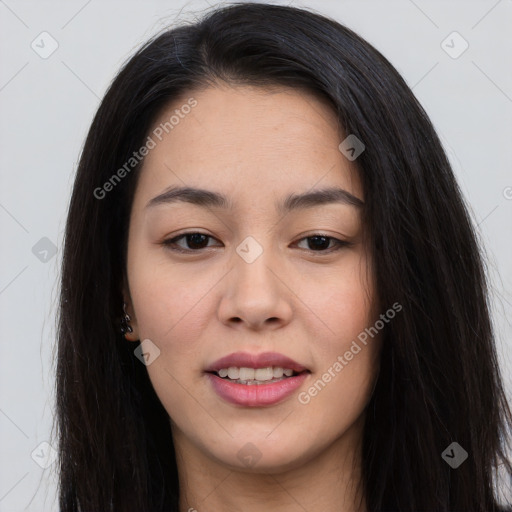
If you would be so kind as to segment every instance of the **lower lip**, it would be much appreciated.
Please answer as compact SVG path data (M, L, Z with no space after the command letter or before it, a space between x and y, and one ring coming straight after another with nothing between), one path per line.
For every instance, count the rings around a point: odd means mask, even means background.
M248 385L236 383L230 381L222 378L215 374L206 373L215 391L220 397L229 402L238 405L252 407L258 407L276 404L289 396L300 387L308 375L308 372L304 372L296 376L290 377L274 383Z

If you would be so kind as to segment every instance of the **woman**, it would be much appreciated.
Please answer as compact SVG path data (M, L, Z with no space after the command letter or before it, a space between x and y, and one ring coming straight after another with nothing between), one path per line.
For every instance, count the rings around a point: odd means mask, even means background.
M57 419L60 447L60 510L173 511L233 510L412 511L498 511L496 468L501 464L511 473L506 444L512 422L497 363L482 256L461 194L433 126L402 78L381 54L349 29L320 15L292 7L245 3L218 9L196 23L170 30L152 39L127 62L106 93L90 129L79 164L66 227L58 342Z

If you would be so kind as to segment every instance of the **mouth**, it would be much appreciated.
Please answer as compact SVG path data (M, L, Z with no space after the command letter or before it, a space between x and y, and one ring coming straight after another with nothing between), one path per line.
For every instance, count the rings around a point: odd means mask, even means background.
M299 389L308 378L311 373L309 369L290 358L281 354L271 352L261 353L256 355L245 352L237 352L217 360L204 370L212 389L220 399L233 405L245 407L262 407L274 405L283 401Z
M270 366L261 368L239 367L222 368L217 371L211 371L207 372L233 384L240 384L250 386L254 385L259 386L273 384L288 379L293 378L306 373L311 373L306 369L301 371L297 371L291 368L285 368L277 366Z

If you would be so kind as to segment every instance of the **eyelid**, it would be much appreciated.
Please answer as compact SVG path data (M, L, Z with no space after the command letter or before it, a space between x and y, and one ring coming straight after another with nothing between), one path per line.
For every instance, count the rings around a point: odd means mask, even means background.
M203 252L205 248L197 250L188 249L184 249L178 246L177 248L171 246L176 245L177 241L189 235L197 234L205 236L209 239L213 239L218 241L216 238L208 234L196 230L192 231L189 231L181 233L168 239L163 240L160 244L173 251L189 254L194 253L199 253ZM207 249L211 247L206 247Z

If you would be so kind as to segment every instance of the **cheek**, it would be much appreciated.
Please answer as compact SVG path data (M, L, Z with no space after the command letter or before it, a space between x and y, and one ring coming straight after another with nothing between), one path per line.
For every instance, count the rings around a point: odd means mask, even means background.
M339 350L333 352L320 372L311 380L310 385L298 396L299 408L298 414L307 419L308 429L312 436L311 443L318 443L320 439L327 443L350 431L352 427L363 414L370 399L377 372L376 356L378 347L377 343L371 346L361 347L361 351L353 356L351 361L340 362L337 357L345 354L345 348L349 349L351 343L346 346L339 345Z
M156 267L150 271L141 273L131 281L133 285L132 292L132 297L137 317L137 323L141 339L149 338L163 348L172 346L173 350L178 350L189 347L193 348L193 342L200 337L211 311L207 309L209 304L208 293L215 284L211 274L202 276L200 272L195 272L194 276L181 272L177 269L167 269L160 271Z
M323 335L316 338L314 353L317 364L314 377L298 401L311 416L317 427L326 436L331 435L337 424L342 431L349 427L363 411L370 397L378 370L378 363L381 345L381 333L369 330L375 323L378 318L378 306L374 298L374 286L367 276L371 276L370 268L366 271L367 260L362 257L338 273L330 286L322 285L322 293L317 294L319 316L321 321Z
M135 247L129 265L129 280L131 296L136 314L138 333L141 340L150 339L160 350L159 356L147 369L154 387L161 400L170 410L174 410L182 404L190 402L190 396L182 393L183 389L188 389L199 382L203 374L205 345L215 346L219 339L209 340L207 335L215 318L215 293L226 270L220 268L212 269L211 263L181 264L172 262L159 250L141 251L139 255Z
M178 415L184 423L189 425L188 429L193 430L193 423L198 418L207 423L211 420L201 405L204 401L201 395L200 379L202 371L201 347L205 340L208 319L212 316L211 303L208 299L208 293L215 284L211 274L202 276L196 272L195 277L179 271L177 267L171 270L167 265L166 270L156 267L134 274L131 282L133 287L132 298L137 316L137 324L141 340L149 339L156 344L160 351L159 357L147 367L149 377L156 393L170 417Z
M321 330L321 335L318 339L323 355L332 357L333 352L343 350L362 331L374 322L374 317L376 313L376 302L374 298L374 286L370 279L371 269L367 268L368 262L365 256L355 253L345 260L345 265L333 270L331 274L324 277L320 283L314 286L309 282L307 286L309 291L305 294L305 301L315 311Z
M317 436L331 439L350 428L363 412L370 398L378 371L381 342L381 332L368 334L378 318L377 310L370 300L372 290L359 274L354 274L353 279L345 279L343 286L338 286L324 299L324 306L322 310L322 320L329 326L329 330L324 329L325 335L318 337L313 351L316 362L315 372L308 385L298 397L302 413L309 418L309 429Z

